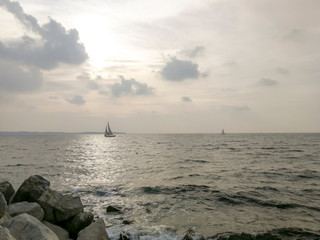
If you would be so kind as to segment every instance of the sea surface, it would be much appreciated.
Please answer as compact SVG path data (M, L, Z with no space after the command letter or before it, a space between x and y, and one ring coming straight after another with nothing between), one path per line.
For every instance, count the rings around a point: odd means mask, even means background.
M227 134L223 136L219 134L177 134L119 135L114 138L106 138L102 135L69 134L63 135L0 135L0 178L9 180L16 190L25 179L34 174L41 175L51 182L51 188L66 193L74 192L80 195L86 210L104 219L107 226L107 231L111 239L119 239L120 232L125 232L133 239L182 239L187 230L192 230L196 236L203 236L208 239L320 239L320 133L308 134ZM117 206L123 211L119 214L107 213L105 208L110 205ZM132 223L124 225L123 220Z

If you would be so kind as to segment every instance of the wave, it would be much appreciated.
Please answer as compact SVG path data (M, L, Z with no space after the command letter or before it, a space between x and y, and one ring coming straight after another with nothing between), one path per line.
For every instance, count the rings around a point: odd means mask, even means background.
M280 209L305 208L311 210L320 212L320 207L310 206L305 205L296 203L286 203L274 201L267 201L256 198L250 196L246 196L241 194L232 195L228 194L223 194L218 197L218 201L220 201L227 204L234 205L247 205L249 204L256 205L264 207L272 207Z
M320 232L316 232L311 230L298 228L282 228L280 229L275 229L261 233L253 234L255 233L224 233L218 234L214 236L206 238L204 239L211 240L280 240L284 239L289 240L294 240L298 239L305 240L319 240L320 238Z

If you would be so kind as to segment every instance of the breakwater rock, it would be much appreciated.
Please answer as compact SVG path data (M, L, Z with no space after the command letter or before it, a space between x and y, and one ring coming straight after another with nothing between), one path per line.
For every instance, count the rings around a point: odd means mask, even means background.
M106 231L106 227L103 219L95 219L92 213L88 212L84 212L84 208L79 196L74 194L63 194L50 188L50 182L41 176L37 175L33 175L24 181L16 192L8 181L0 181L0 232L1 240L11 239L12 240L16 239L51 240L68 240L72 239L83 240L110 240Z

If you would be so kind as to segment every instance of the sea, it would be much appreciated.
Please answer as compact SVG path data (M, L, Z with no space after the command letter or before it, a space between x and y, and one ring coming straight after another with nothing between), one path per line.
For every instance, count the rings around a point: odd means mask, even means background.
M91 211L96 216L104 219L109 237L113 240L118 240L121 233L131 239L182 240L187 232L195 239L289 239L320 239L320 133L262 134L122 134L112 138L106 138L101 134L0 134L0 178L10 181L16 190L26 178L32 175L40 175L50 181L52 189L61 191L65 194L71 193L80 195L86 211ZM110 205L120 209L120 213L110 213L105 210Z

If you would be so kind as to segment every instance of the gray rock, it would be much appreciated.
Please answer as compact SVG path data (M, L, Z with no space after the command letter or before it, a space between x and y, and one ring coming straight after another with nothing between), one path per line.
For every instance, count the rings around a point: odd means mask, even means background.
M50 182L45 179L41 176L37 175L33 175L24 181L17 191L13 196L10 202L11 203L21 202L24 201L33 202L37 202L37 201L44 192L45 191L50 188Z
M10 219L2 224L4 228L5 227L9 229L10 234L18 240L59 240L55 233L37 219L29 214L24 213Z
M55 190L47 189L41 196L37 201L43 209L45 213L44 220L52 223L64 221L70 218L75 216L83 211L83 206L81 200L79 196L67 195L63 195Z
M94 218L93 214L90 212L84 212L75 216L71 221L66 224L66 228L70 234L70 236L75 238L78 234L80 231L88 226L93 222Z
M24 201L25 202L21 202L10 204L8 207L8 212L11 217L17 216L18 215L22 213L27 213L32 216L33 216L39 220L41 222L44 216L44 212L43 210L38 203L32 202L32 203Z
M8 203L9 203L12 196L14 195L15 191L13 187L10 182L4 180L0 180L0 193L1 191L4 195L7 202Z
M104 222L103 219L100 218L98 219L87 227L82 230L79 232L77 240L110 240L106 231L106 227Z
M0 225L0 239L3 240L16 240L10 233L8 229L3 227Z
M0 218L1 218L5 215L5 211L7 206L7 203L5 198L2 192L0 192Z
M69 234L68 231L67 231L61 227L50 223L46 221L44 221L43 224L47 226L49 228L56 234L59 239L60 240L72 240L69 238Z

